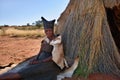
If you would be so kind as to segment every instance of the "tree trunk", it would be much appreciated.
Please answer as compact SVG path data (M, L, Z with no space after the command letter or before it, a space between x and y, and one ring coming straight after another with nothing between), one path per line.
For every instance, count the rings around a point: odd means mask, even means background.
M67 60L72 59L73 61L75 57L79 55L80 56L80 60L78 69L77 70L79 74L80 72L80 70L86 69L83 71L88 72L98 72L109 73L114 74L120 76L120 51L119 53L120 45L120 4L120 0L70 0L70 1L65 11L63 12L58 20L58 25L57 32L62 34L63 41L65 54Z

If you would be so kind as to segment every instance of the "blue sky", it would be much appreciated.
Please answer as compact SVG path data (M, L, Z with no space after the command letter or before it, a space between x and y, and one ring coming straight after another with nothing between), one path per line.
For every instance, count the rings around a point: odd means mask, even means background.
M34 22L38 20L41 20L41 16L42 16L49 20L56 19L58 19L60 15L65 9L66 8L68 3L69 3L69 0L0 0L0 25L5 25L3 24L10 25L26 25L28 23L32 24Z

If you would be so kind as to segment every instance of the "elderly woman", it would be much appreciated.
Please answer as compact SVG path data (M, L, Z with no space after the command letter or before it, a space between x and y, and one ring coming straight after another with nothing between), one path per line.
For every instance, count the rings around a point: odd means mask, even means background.
M24 68L16 73L10 73L4 74L0 76L0 80L56 80L57 74L61 71L59 67L52 61L52 52L51 54L53 47L53 46L49 44L51 40L52 40L56 37L54 33L54 24L55 20L49 21L48 22L45 18L41 17L43 22L45 34L46 34L46 38L43 40L42 40L41 44L41 48L39 53L34 60L30 61L29 65L25 68Z

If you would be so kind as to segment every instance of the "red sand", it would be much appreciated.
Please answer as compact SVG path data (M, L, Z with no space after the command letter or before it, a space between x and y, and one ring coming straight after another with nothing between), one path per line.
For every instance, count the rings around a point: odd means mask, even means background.
M40 47L40 45L42 38L33 39L31 38L17 38L5 36L0 36L0 65L3 65L8 64L12 62L14 63L18 63L26 59L27 58L28 58L37 54L38 54Z

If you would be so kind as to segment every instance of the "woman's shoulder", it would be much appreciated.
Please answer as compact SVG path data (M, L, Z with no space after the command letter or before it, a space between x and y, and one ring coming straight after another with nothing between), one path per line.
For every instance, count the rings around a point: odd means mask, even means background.
M41 42L44 43L45 42L49 43L51 41L46 37L45 36Z
M45 42L49 43L51 41L45 36L41 42L43 42L41 43ZM55 37L62 36L59 34L55 34Z

